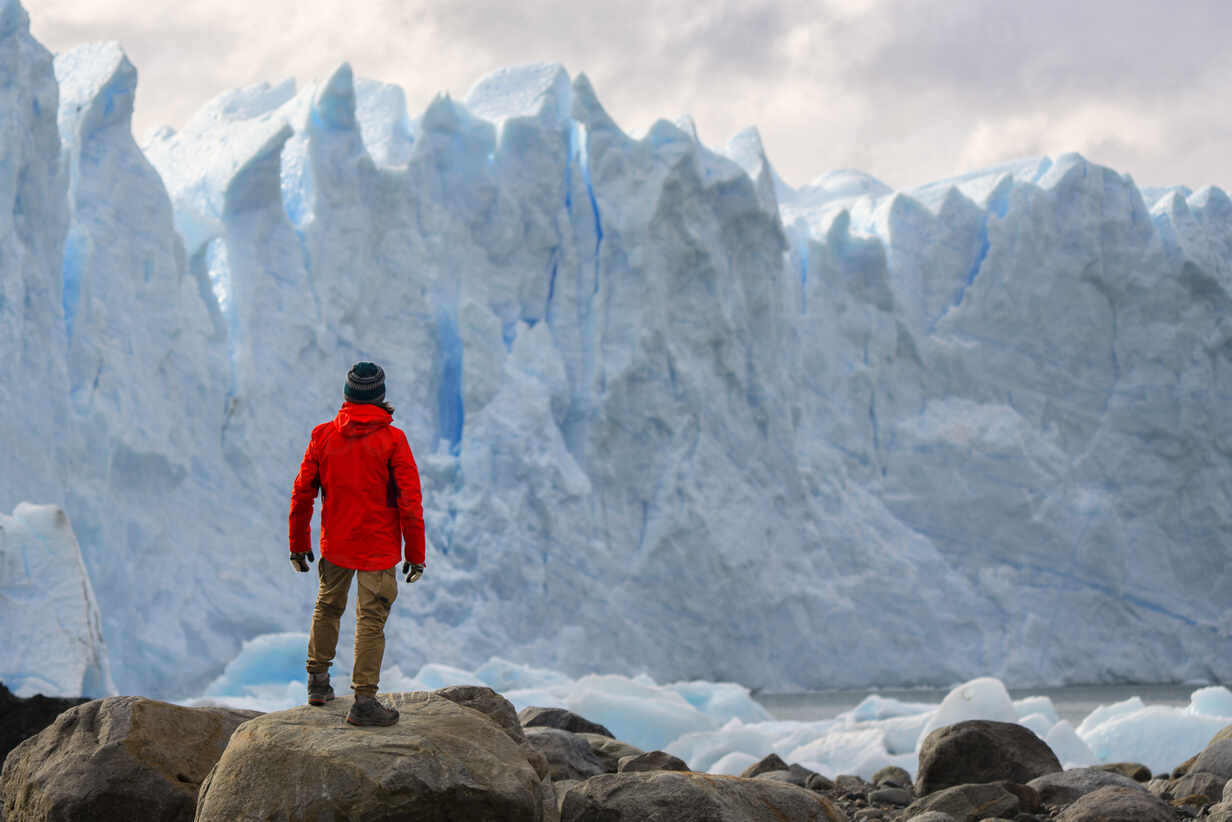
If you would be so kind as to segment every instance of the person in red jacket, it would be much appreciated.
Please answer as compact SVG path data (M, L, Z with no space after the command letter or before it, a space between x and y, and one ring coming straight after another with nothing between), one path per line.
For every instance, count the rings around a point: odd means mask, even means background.
M352 579L358 577L352 685L356 698L346 718L353 725L392 725L398 721L398 712L376 700L385 642L384 625L399 591L395 571L399 559L408 584L421 578L425 565L425 531L418 469L404 433L392 425L393 407L385 402L385 372L376 364L359 361L347 373L343 405L334 419L315 427L293 486L289 516L290 560L296 571L307 572L313 559L310 524L317 491L322 495L319 577L320 583L309 640L307 661L309 705L323 705L335 696L328 676Z

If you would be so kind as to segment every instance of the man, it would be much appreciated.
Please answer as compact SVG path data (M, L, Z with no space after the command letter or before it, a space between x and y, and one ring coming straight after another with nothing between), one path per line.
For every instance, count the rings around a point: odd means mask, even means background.
M335 697L328 673L335 654L339 627L353 577L358 577L352 685L356 699L346 718L351 725L382 726L396 724L399 713L376 699L385 642L384 626L398 589L395 571L405 540L405 560L401 569L409 584L419 579L425 568L425 535L418 470L404 433L391 425L394 408L385 402L384 370L371 362L358 362L347 373L343 405L334 420L315 427L293 486L289 517L290 560L296 571L307 572L314 557L311 545L310 524L317 490L322 495L319 577L320 583L308 646L308 703L321 706Z

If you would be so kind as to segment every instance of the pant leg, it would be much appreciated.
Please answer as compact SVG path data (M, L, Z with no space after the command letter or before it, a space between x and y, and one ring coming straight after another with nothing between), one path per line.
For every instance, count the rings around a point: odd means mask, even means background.
M310 673L328 672L335 655L339 631L339 623L346 606L349 590L355 571L334 565L323 557L319 560L318 569L320 584L309 639L306 669Z
M374 696L378 690L379 678L385 644L384 627L392 604L398 595L398 587L395 567L380 571L357 571L358 581L354 662L352 686L356 693Z

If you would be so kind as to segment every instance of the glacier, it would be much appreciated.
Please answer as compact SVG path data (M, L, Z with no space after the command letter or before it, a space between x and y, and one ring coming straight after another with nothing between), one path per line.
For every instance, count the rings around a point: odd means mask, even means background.
M27 501L59 506L70 518L95 597L115 688L157 696L202 694L251 638L305 630L315 590L284 561L288 491L311 428L337 409L346 367L361 358L380 362L422 473L430 559L424 581L404 593L388 624L387 664L414 671L428 662L470 669L495 656L570 674L644 672L660 681L703 678L776 689L956 683L987 675L1017 684L1232 679L1227 542L1232 519L1231 369L1232 202L1219 188L1151 190L1075 154L1025 160L900 192L855 169L829 173L796 190L780 179L753 128L713 150L686 118L630 136L609 116L587 78L548 64L505 69L481 80L463 100L441 95L413 118L401 89L338 69L318 83L268 82L220 94L180 129L162 128L137 145L130 128L138 74L116 44L89 44L54 57L33 39L18 0L0 0L0 64L12 81L0 88L0 398L4 401L0 511ZM37 634L37 617L14 612L5 629Z

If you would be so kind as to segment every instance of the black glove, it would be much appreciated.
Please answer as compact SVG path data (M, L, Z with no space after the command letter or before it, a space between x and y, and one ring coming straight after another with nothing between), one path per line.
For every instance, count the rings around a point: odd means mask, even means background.
M404 562L402 568L402 573L406 575L406 583L413 583L420 579L425 569L424 564L413 564L409 562Z
M313 562L315 558L313 553L310 549L307 553L290 553L290 561L295 571L302 572L309 572L309 563Z

